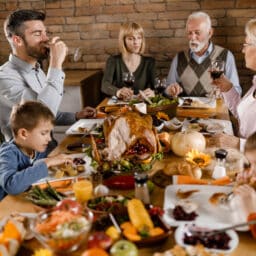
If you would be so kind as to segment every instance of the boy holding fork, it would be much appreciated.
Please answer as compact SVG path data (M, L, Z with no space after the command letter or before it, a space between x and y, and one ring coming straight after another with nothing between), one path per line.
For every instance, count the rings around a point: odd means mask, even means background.
M28 102L14 106L10 118L10 122L13 135L13 140L2 144L0 148L0 200L4 198L7 194L15 195L25 191L34 183L39 180L48 176L48 168L65 163L71 163L72 161L68 155L62 154L52 157L47 157L47 147L51 139L51 133L54 123L54 116L47 106L39 102L33 101L26 101Z

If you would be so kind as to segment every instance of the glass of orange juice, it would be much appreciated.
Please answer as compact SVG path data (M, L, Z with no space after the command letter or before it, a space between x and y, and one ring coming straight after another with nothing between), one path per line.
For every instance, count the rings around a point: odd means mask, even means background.
M81 203L83 203L87 201L92 197L93 191L93 185L91 181L86 179L84 180L80 180L76 181L73 185L73 189L75 196L76 200Z

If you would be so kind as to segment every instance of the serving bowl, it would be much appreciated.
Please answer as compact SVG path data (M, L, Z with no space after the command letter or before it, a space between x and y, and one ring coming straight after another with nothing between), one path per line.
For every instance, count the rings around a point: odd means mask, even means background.
M76 213L68 210L61 210L52 208L54 209L49 210L39 213L35 219L31 223L31 229L34 235L39 242L44 246L50 249L56 253L68 253L76 250L83 243L87 241L88 235L92 225L93 219L93 213L87 209L86 209Z
M117 219L119 219L119 217L123 217L123 216L128 214L126 205L129 198L126 197L121 195L108 195L104 196L101 196L90 199L87 203L87 208L91 211L93 212L94 218L94 219L98 219L98 218L108 214L110 213L114 214Z

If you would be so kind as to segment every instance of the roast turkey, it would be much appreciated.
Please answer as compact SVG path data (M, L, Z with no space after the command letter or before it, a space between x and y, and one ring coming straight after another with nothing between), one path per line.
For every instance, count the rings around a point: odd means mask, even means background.
M156 137L155 130L152 123L152 119L150 115L146 115L133 111L127 111L129 112L109 116L104 122L103 126L103 130L105 138L106 147L103 152L104 158L110 161L117 160L123 157L135 159L139 160L146 159L153 154L157 152L157 141Z

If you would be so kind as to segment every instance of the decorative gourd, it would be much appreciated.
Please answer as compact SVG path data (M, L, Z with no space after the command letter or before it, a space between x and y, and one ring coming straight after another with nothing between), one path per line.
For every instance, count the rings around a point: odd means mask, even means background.
M177 155L180 156L185 156L187 152L188 152L193 149L195 149L199 151L204 151L206 146L206 141L203 135L200 133L196 131L185 131L183 132L179 132L174 135L171 142L172 151Z

